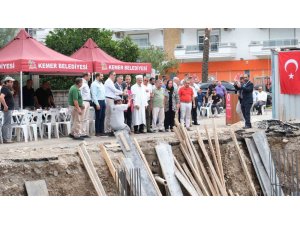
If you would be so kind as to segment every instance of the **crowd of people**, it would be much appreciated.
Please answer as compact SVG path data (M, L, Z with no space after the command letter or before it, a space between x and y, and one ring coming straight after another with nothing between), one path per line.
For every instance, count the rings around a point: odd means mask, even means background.
M201 109L202 106L211 106L212 117L217 117L225 107L225 101L227 93L226 89L220 81L213 81L209 86L206 93L200 88L201 84L197 77L193 77L188 74L181 80L177 77L170 79L156 79L150 76L137 75L135 84L132 84L130 75L125 75L125 81L123 75L116 75L115 71L110 71L107 78L104 83L104 75L100 73L95 73L95 79L91 83L91 75L87 72L81 77L75 79L74 85L69 89L68 102L72 117L72 128L69 136L77 140L82 140L89 137L89 110L91 106L95 108L95 136L112 136L114 131L123 130L137 134L141 133L166 132L172 132L175 123L176 115L178 115L178 121L185 126L187 130L191 130L191 125L199 125L198 114L204 113ZM250 119L250 112L253 107L257 109L258 114L262 114L262 106L266 104L267 95L260 86L257 91L253 89L253 84L249 79L248 75L244 74L234 85L239 96L239 102L237 106L237 111L241 111L242 117L245 122L245 129L252 127ZM20 96L19 85L17 81L10 77L6 77L2 82L0 99L1 109L4 113L3 134L3 140L7 143L11 142L11 131L9 130L12 110L20 108ZM51 89L50 83L46 81L42 82L41 87L34 91L33 86L33 82L30 78L26 83L22 90L23 96L23 109L30 109L41 108L46 109L55 107L53 96Z
M214 116L220 115L220 108L224 106L224 100L227 93L225 88L220 82L211 84L207 93L203 93L201 89L199 80L195 77L188 75L181 81L178 77L168 80L155 79L150 76L137 75L135 84L132 84L130 75L116 75L115 71L110 71L107 79L104 83L104 76L100 73L95 73L95 80L88 86L92 76L86 72L81 78L76 78L75 83L69 90L69 104L72 112L73 124L70 137L80 140L89 137L87 129L88 125L89 107L92 106L95 110L95 136L112 136L114 131L123 130L137 134L141 133L168 132L172 133L177 113L179 122L183 124L189 130L191 130L191 125L199 125L197 109L198 110L210 101L212 102L212 110L215 111Z

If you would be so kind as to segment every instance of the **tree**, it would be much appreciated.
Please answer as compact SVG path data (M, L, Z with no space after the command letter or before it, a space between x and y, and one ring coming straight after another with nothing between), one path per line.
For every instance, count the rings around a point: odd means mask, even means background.
M50 32L46 38L45 42L48 47L65 55L70 55L80 48L88 39L88 38L92 38L98 46L110 55L122 61L131 62L136 62L138 56L139 50L137 46L129 37L125 37L123 40L119 41L112 40L113 32L109 30L104 29L92 28L60 28ZM70 77L59 77L57 76L53 77L46 77L41 80L51 80L52 88L57 90L60 89L67 89L73 84L74 78Z
M0 48L1 48L14 38L17 33L20 30L16 28L0 28Z
M203 49L203 54L202 71L202 81L203 83L208 81L208 65L209 59L210 41L210 33L211 29L207 28L205 30L204 44Z
M130 38L124 38L123 40L119 41L112 40L113 32L109 30L105 29L91 28L61 28L57 29L54 29L54 31L51 31L46 38L45 42L48 47L54 49L54 50L66 55L70 55L80 48L88 39L88 38L92 38L98 46L110 55L120 60L130 62L134 62L137 60L138 52L138 48L136 44L134 44Z
M159 74L163 75L167 74L168 71L172 69L177 69L178 65L178 63L176 59L168 59L168 56L162 49L152 46L149 48L140 50L139 59L140 62L148 62L152 64L152 68L156 70Z

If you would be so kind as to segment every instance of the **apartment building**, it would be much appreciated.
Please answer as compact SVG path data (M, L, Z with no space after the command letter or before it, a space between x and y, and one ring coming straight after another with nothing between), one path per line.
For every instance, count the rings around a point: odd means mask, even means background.
M284 47L295 48L299 47L300 29L286 28L221 28L219 29L215 28L211 30L210 43L210 51L209 74L210 78L221 80L233 81L241 74L248 73L253 80L258 77L269 77L271 73L271 64L270 57L271 49ZM117 38L121 38L127 35L131 37L136 44L143 48L152 45L164 48L168 55L175 58L180 62L178 70L175 72L177 76L182 77L187 73L193 74L201 78L203 52L204 28L197 28L169 29L155 28L153 29L122 29L114 30Z
M233 81L241 74L248 73L253 80L258 77L269 77L271 73L270 49L286 47L295 48L299 48L300 28L219 28L213 28L211 31L210 42L209 77L213 79ZM153 45L162 49L171 57L176 58L179 62L179 66L177 70L170 74L172 76L176 75L182 77L187 73L193 74L201 79L204 33L204 28L131 28L127 29L117 28L111 29L114 33L113 38L118 41L126 36L130 36L133 41L141 48L148 48ZM46 36L51 29L38 28L32 30L32 35L40 41L44 42Z

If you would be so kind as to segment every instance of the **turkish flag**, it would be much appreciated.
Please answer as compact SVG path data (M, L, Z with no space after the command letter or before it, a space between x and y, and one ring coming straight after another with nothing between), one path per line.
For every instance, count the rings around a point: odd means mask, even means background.
M293 51L291 52L279 52L279 72L280 78L281 94L300 94L300 51Z

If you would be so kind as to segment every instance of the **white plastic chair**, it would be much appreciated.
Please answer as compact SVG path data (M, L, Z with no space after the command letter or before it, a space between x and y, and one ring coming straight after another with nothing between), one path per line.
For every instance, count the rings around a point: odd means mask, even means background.
M59 111L56 109L50 109L45 115L45 121L42 125L43 133L44 134L46 130L45 128L47 128L48 139L51 139L52 129L53 126L55 128L54 133L55 133L55 137L59 138L59 125L57 121L58 121Z
M60 122L59 120L58 124L63 126L63 124L66 128L66 135L70 134L71 132L71 111L67 108L61 108L59 114Z
M43 139L43 133L44 135L43 130L43 111L42 109L38 109L34 114L33 119L35 122L37 126L37 128L39 132L41 139Z
M32 115L31 113L26 110L22 110L24 111L15 111L14 114L15 120L14 120L12 125L12 129L15 130L17 138L17 142L21 140L21 130L24 136L24 141L27 142L28 142L29 132L29 124L30 118Z
M207 106L202 106L201 105L200 110L203 116L204 115L205 117L205 112L207 114L207 118L209 118L211 114L211 109L212 101L210 101L205 105Z
M29 116L30 115L28 119L29 119L28 130L29 128L29 136L30 140L34 139L32 137L31 129L32 129L35 142L36 141L38 140L37 127L38 129L37 120L37 112L28 112Z

